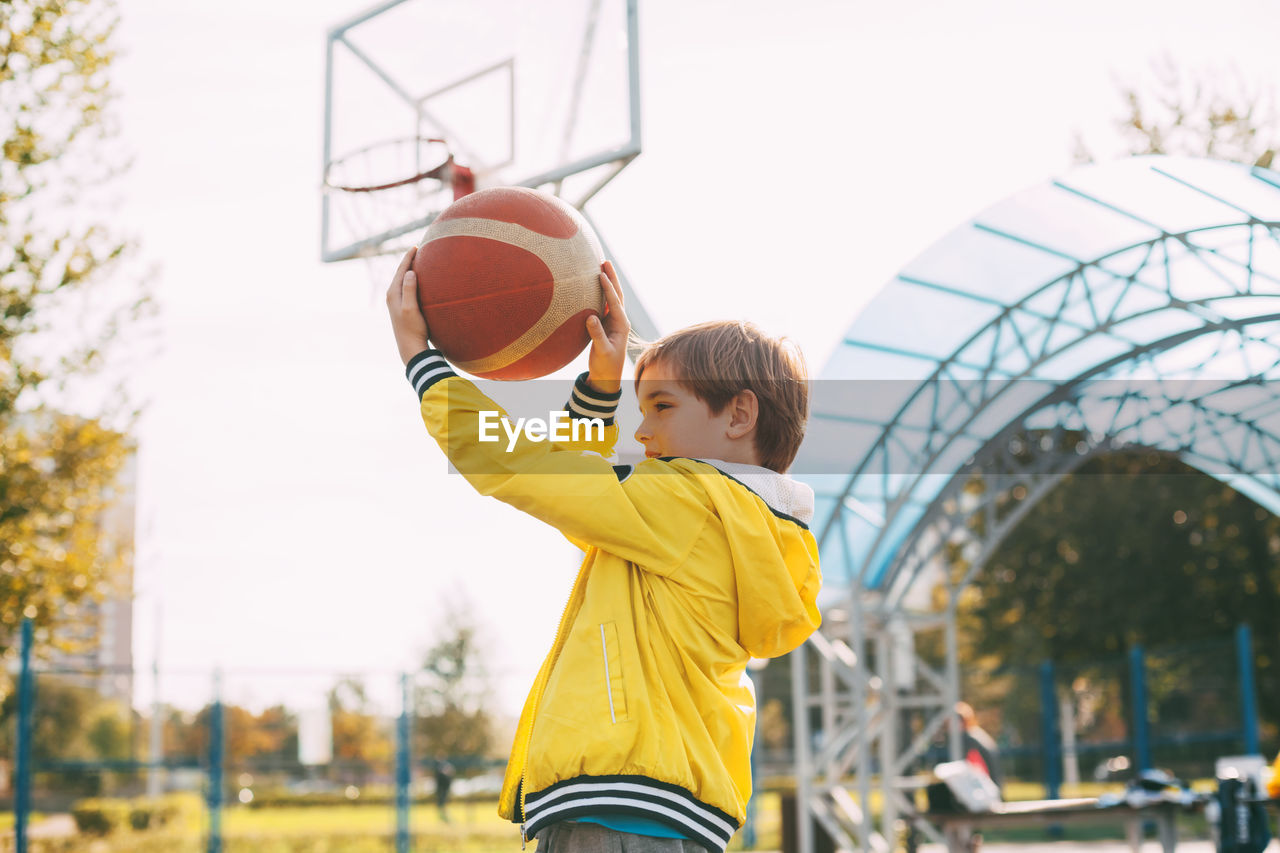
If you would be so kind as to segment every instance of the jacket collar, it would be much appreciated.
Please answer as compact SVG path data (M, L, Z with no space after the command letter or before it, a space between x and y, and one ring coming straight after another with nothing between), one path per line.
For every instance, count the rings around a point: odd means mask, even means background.
M712 466L733 479L741 483L758 496L776 513L792 517L807 526L814 516L814 493L811 487L788 476L761 466L710 459L697 459L699 461Z

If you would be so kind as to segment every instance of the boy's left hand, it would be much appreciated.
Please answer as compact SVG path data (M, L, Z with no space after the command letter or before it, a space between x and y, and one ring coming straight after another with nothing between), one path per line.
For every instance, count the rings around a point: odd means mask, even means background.
M620 390L622 373L625 362L630 328L623 306L623 296L616 272L611 262L606 260L602 265L602 271L598 278L605 297L606 311L603 318L593 315L587 319L587 329L592 341L589 357L588 383L597 391L612 394Z
M403 363L407 364L411 358L429 347L429 332L426 320L421 311L417 295L417 279L411 267L417 250L415 246L409 250L403 258L387 291L386 300L396 344Z

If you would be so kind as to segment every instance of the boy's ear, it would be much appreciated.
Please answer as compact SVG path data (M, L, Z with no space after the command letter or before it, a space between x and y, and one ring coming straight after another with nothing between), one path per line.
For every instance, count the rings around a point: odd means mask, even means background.
M727 432L728 436L735 439L744 437L754 430L759 412L759 406L758 399L752 390L745 389L737 394L729 401L728 406L730 417Z

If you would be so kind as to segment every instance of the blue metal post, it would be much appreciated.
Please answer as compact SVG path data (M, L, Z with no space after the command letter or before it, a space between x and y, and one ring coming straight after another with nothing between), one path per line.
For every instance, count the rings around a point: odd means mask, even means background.
M222 853L222 843L221 818L224 781L224 714L220 696L221 690L221 672L214 672L214 694L209 725L209 749L208 753L209 771L207 802L209 817L208 853Z
M1260 753L1258 712L1251 630L1249 624L1240 624L1236 632L1236 643L1242 712L1244 751L1246 755L1255 755Z
M1142 645L1135 645L1129 650L1131 690L1133 706L1132 710L1134 726L1133 735L1133 742L1136 764L1139 772L1151 769L1154 765L1151 751L1148 700L1146 682L1145 657Z
M34 682L31 663L33 640L33 621L28 618L23 621L21 633L21 665L19 685L19 712L18 716L15 793L13 806L15 818L15 853L27 853L27 826L31 803L31 787L32 783L31 762L34 709Z
M410 734L410 714L411 704L409 675L406 673L401 675L402 691L402 710L397 727L396 778L396 853L410 853L410 793L411 771Z
M1042 661L1039 669L1042 743L1046 797L1050 799L1058 799L1061 794L1061 781L1062 755L1058 721L1054 666L1051 660Z

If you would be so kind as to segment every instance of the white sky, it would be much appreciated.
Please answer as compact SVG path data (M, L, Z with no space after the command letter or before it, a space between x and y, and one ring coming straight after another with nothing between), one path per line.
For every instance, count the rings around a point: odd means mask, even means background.
M159 264L165 345L145 383L152 401L142 433L135 657L149 666L160 631L160 666L191 674L166 681L165 697L203 701L211 668L225 667L227 699L258 704L301 682L279 674L368 669L389 692L395 670L415 664L434 635L443 598L464 596L477 606L502 709L515 713L548 645L578 562L576 552L553 531L469 490L426 436L391 342L381 294L360 264L321 265L318 242L325 32L365 7L357 0L195 3L167 0L121 0L123 59L116 74L125 133L136 158L124 223L141 237L143 258ZM1273 2L1084 1L1071 5L987 0L897 3L736 0L641 1L644 154L590 204L593 216L662 332L707 319L743 317L800 342L816 375L857 311L894 272L940 235L997 200L1066 170L1077 129L1099 150L1116 143L1109 125L1123 112L1115 81L1139 79L1166 52L1190 70L1239 68L1251 83L1280 84L1280 5Z

